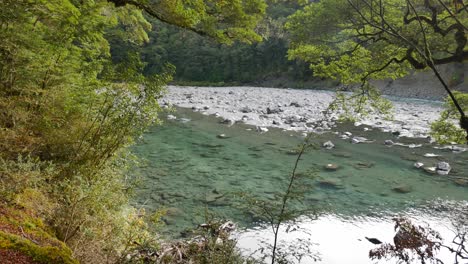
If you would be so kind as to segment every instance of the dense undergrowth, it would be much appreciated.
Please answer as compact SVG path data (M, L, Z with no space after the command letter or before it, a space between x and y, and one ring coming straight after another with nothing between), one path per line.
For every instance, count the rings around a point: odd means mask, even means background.
M115 262L134 245L152 240L140 211L128 205L134 180L126 173L133 160L126 147L148 126L157 122L158 100L163 91L161 87L170 80L172 70L169 66L162 74L144 78L138 72L142 65L136 56L122 64L112 64L108 39L124 34L134 43L141 43L146 37L145 29L149 27L140 11L130 7L116 8L105 1L83 1L79 4L65 0L41 1L25 1L7 0L1 2L0 33L2 39L0 46L0 177L1 220L29 235L49 241L55 246L41 246L21 234L7 233L8 229L0 228L1 248L18 250L42 263L96 263Z
M141 10L168 23L207 35L224 42L230 42L234 39L249 42L261 39L253 30L266 8L263 0L249 0L230 4L220 3L215 5L176 3L169 1L150 2L145 1L79 0L5 0L0 3L0 254L19 253L37 263L107 263L132 262L126 257L135 250L148 249L156 253L160 246L149 223L158 221L162 213L149 214L128 204L137 180L127 171L139 161L131 153L128 148L150 126L158 123L159 100L164 92L163 87L173 79L174 67L169 65L160 68L157 74L143 76L144 65L139 54L129 49L118 54L112 53L112 46L137 46L149 41L148 33L151 28ZM228 22L220 18L219 14L229 18ZM165 16L152 12L153 8Z

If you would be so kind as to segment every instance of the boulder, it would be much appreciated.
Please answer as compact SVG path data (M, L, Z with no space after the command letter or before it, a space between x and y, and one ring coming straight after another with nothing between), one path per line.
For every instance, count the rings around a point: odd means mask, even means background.
M335 145L330 141L328 141L324 143L323 146L323 147L327 149L331 149L335 147Z
M449 163L447 162L439 162L437 165L436 170L437 174L442 175L448 175L451 170L451 167Z
M394 142L391 140L385 140L384 144L387 145L394 145Z
M416 162L415 164L414 162L414 167L419 169L420 168L421 168L425 165L421 162Z

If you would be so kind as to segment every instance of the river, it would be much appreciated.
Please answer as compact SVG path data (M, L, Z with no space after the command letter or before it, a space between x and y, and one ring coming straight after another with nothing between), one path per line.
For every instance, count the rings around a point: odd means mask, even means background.
M310 251L301 263L312 263L312 256L318 256L322 263L372 263L367 257L369 249L375 247L363 237L377 237L384 242L391 242L394 233L391 218L397 216L406 216L420 223L427 223L442 233L446 239L451 239L452 220L455 216L452 209L467 206L468 188L455 183L453 179L468 176L468 154L435 149L423 140L396 138L390 133L384 133L366 126L340 125L337 130L372 139L375 143L353 144L331 132L313 136L311 140L317 145L306 153L299 164L300 182L299 199L291 200L287 207L304 213L288 224L299 227L299 231L286 233L285 229L280 235L286 242L297 246L297 238L310 239ZM265 133L256 132L254 127L244 124L229 126L219 123L220 119L194 112L190 109L178 108L175 114L177 120L165 120L163 125L150 129L134 149L136 155L146 160L134 173L142 178L135 203L151 211L166 209L168 213L164 218L165 225L159 232L171 238L183 237L187 231L206 221L207 212L219 218L232 220L238 224L239 247L247 254L259 248L264 240L272 242L272 232L255 211L245 207L246 201L243 194L272 202L278 199L276 195L285 192L296 157L293 152L304 139L300 133L278 129L271 129ZM434 167L440 161L448 161L453 168L449 177L430 174L412 165L417 161ZM390 139L404 143L422 144L422 147L413 148L385 145L383 140ZM330 150L322 147L323 143L330 140L336 147ZM336 169L325 168L327 164L337 165ZM424 157L428 152L439 156L435 157ZM224 133L223 139L217 136Z

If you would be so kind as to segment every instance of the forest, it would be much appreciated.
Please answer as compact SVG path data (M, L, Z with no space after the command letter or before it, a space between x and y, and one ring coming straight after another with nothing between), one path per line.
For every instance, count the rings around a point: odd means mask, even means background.
M0 263L344 263L334 256L342 250L352 263L465 263L468 259L468 65L468 5L461 0L231 0L1 0L0 5ZM390 97L375 83L395 83L409 76L426 82L406 82L404 88L425 95L437 90L446 95L445 101ZM342 236L342 244L327 249L329 234ZM293 242L291 232L304 229L306 235Z

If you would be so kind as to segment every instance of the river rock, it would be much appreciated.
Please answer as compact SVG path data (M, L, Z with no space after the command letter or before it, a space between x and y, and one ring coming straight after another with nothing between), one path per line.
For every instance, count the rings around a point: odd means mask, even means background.
M209 110L210 108L211 107L207 105L202 108L205 110Z
M366 139L368 138L360 137L353 137L351 140L352 145L353 144L366 143L374 142L373 141Z
M454 183L459 186L468 187L468 179L456 179L455 178Z
M281 122L276 120L273 120L272 123L274 125L281 125Z
M167 118L169 120L175 120L178 118L176 116L172 115L168 115Z
M448 175L451 170L451 167L449 163L447 162L439 162L437 165L436 170L437 174L442 175Z
M394 142L391 140L385 140L384 144L387 145L394 145Z
M323 146L323 147L327 149L331 149L335 147L335 145L330 141L328 141L324 143Z
M253 109L247 106L246 106L242 108L241 107L240 112L245 113L250 113L254 111Z
M328 188L339 189L343 188L341 181L338 179L332 179L328 178L330 179L323 179L318 182L318 184L322 187Z
M405 185L401 185L397 186L391 189L395 192L404 194L409 193L413 190L412 189L411 186Z
M269 114L277 114L282 112L284 111L280 108L279 107L275 108L269 108L269 106L266 110L266 113Z
M416 162L415 164L414 162L414 167L419 169L420 168L421 168L425 165L421 162Z
M257 126L256 129L257 132L264 133L270 131L265 127L263 127Z
M370 168L374 166L374 163L370 162L361 162L363 161L359 162L353 165L354 168L359 169L365 169Z
M435 157L439 157L441 156L433 153L427 153L423 155L425 156L423 157L431 157L429 158Z
M331 154L333 155L333 156L341 158L351 158L352 156L352 154L347 152L336 152Z
M301 105L297 102L291 102L289 106L297 107L301 107Z
M165 210L165 215L168 216L176 216L181 215L183 214L182 210L178 209L180 208L172 207L170 207Z
M339 166L336 164L330 163L325 165L325 169L329 171L334 171L338 170Z
M423 167L423 170L428 173L431 174L435 174L436 172L436 167Z
M221 134L217 135L217 138L221 139L225 139L230 138L226 135L224 134Z
M223 119L220 123L224 124L231 125L235 124L235 121L231 119L227 118L225 119Z

